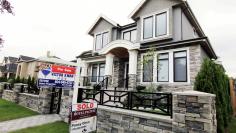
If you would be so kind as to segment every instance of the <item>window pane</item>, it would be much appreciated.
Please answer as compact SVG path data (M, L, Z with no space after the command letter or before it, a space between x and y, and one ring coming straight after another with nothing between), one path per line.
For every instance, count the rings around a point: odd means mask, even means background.
M97 65L93 65L92 70L92 76L91 80L92 82L96 82L97 80Z
M148 17L150 18L145 18L143 24L144 28L143 26L143 38L146 39L154 37L153 36L153 17Z
M143 82L152 82L153 80L152 81L153 77L153 60L149 60L149 61L143 64Z
M100 34L96 36L96 43L95 48L96 50L100 50L102 47L101 41L102 37L102 35Z
M158 81L161 82L168 82L169 80L169 61L167 60L160 60L158 66L159 66L158 69Z
M136 42L137 34L137 30L133 30L132 32L131 30L131 40L132 42Z
M164 13L156 15L156 36L166 35L167 33L167 13Z
M99 73L99 81L103 81L105 73L105 64L100 64Z
M109 43L109 33L107 32L105 33L103 33L103 41L102 39L103 43L103 47Z
M187 80L187 64L186 66L187 62L186 57L182 58L177 58L174 60L175 68L174 66L174 71L175 75L174 78L176 82L186 82Z
M163 53L165 54L161 54L157 55L159 56L158 73L158 79L156 79L160 82L168 82L169 80L169 54L167 53Z
M187 52L185 51L181 51L183 52L176 52L174 55L174 57L186 57L187 56Z
M123 35L123 39L126 40L130 41L130 32L124 32Z

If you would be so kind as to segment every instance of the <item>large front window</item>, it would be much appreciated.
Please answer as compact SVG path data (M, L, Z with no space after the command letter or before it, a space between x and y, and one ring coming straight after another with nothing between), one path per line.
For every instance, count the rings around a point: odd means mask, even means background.
M163 54L160 54L158 55L159 59L158 63L157 80L159 82L168 82L169 80L169 54L167 53Z
M103 47L109 43L109 32L106 32L98 34L96 36L95 46L95 50L99 50L103 48Z
M92 65L92 73L91 82L98 82L103 81L105 73L105 64L101 63L103 64L96 64Z
M167 31L168 33L168 14L166 10L165 12L164 12L157 14L156 14L143 18L143 39L146 40L144 39L158 38L168 34Z
M175 52L174 55L174 81L177 82L186 82L187 80L187 52L185 51L181 51L183 52Z
M147 61L143 62L143 82L152 82L153 80L153 61L154 60L150 59Z

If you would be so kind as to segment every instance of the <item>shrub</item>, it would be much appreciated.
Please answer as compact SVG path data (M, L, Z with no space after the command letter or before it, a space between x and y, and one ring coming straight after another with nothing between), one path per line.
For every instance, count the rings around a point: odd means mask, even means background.
M7 82L7 78L5 77L0 77L0 82Z
M139 93L140 92L146 89L146 86L140 86L142 85L138 86L137 85L136 89Z
M21 76L17 76L16 80L15 78L15 83L20 83L21 82L20 77Z
M13 87L15 82L14 79L8 79L8 81L6 82L11 83L9 84Z
M223 133L225 128L228 126L230 119L232 115L232 109L230 99L229 83L229 79L224 70L222 66L215 63L214 62L214 61L207 59L205 59L202 65L201 69L196 78L194 89L200 91L215 94L216 96L216 103L217 123L217 132L219 133Z

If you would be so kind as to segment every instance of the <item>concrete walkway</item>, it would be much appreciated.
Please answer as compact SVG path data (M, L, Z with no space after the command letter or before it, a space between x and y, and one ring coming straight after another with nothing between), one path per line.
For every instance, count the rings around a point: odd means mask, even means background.
M8 133L8 132L17 130L25 128L37 126L58 121L62 121L62 120L59 115L55 114L51 114L53 115L40 115L29 117L22 118L8 121L0 122L0 133Z

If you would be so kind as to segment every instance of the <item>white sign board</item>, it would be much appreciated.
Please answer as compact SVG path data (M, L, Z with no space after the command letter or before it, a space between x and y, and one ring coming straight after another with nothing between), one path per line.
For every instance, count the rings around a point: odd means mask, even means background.
M96 131L97 117L97 103L95 102L92 102L88 103L80 103L72 105L71 112L71 120L70 133L88 133L94 131Z
M75 76L76 72L76 68L74 67L63 66L59 65L47 64L41 64L39 68L38 79L38 87L52 87L69 88L73 88L74 84Z

